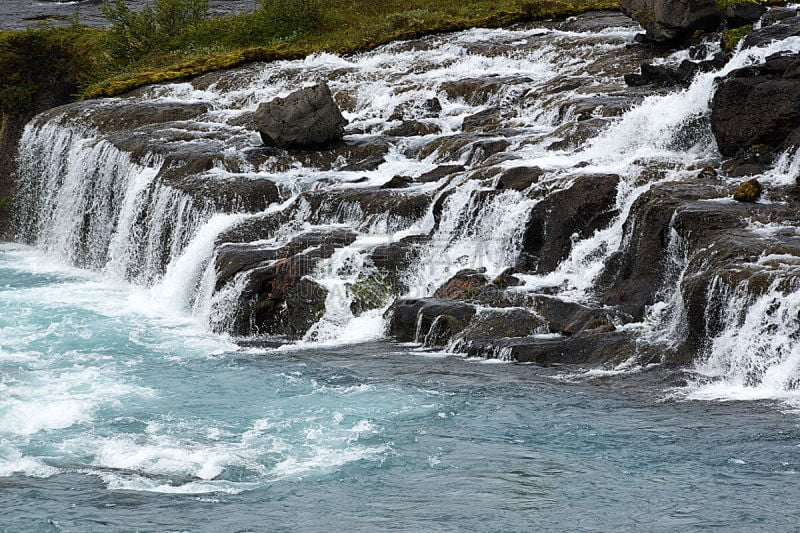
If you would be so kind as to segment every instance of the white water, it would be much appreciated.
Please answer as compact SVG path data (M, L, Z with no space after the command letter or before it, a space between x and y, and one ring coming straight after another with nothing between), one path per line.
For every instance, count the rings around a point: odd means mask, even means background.
M358 240L321 263L313 278L328 290L325 314L300 343L335 344L375 339L383 334L382 308L353 317L351 287L363 272L367 255L375 246L417 234L430 234L432 239L406 277L412 296L427 296L461 268L485 268L489 276L515 264L526 220L538 196L509 191L485 195L492 189L467 173L449 183L416 185L402 193L448 195L436 226L432 208L419 220L383 213L366 213L358 204L326 205L324 214L313 212L303 193L328 186L342 189L379 186L398 174L417 177L443 163L479 164L474 145L452 150L439 149L422 158L417 152L430 140L459 135L465 117L496 106L511 112L504 119L512 131L483 136L481 140L508 139L513 159L495 162L500 167L538 166L549 172L533 189L542 193L567 188L578 174L614 173L623 177L616 202L619 215L595 235L574 244L571 254L553 273L522 276L526 290L557 289L561 298L586 302L609 254L626 245L623 226L635 201L654 184L639 178L653 164L664 170L664 182L687 175L680 169L714 155L716 148L709 133L688 141L680 138L686 122L708 115L715 77L783 50L800 51L800 39L794 38L760 49L738 52L721 72L699 75L688 89L649 97L613 122L605 131L576 150L547 151L548 135L561 125L560 104L592 93L584 88L538 98L551 85L567 78L593 80L592 65L599 55L621 53L635 33L624 29L593 34L534 29L528 30L475 30L411 43L395 43L370 53L344 58L322 53L302 60L250 67L202 89L187 83L149 88L142 97L158 102L207 102L213 110L201 118L203 128L234 133L227 150L235 154L258 145L257 135L231 123L263 102L324 77L343 104L355 140L380 135L401 122L389 119L397 111L440 128L441 134L391 140L385 162L373 171L343 171L343 160L323 169L311 161L267 159L247 171L252 177L273 179L283 193L282 203L268 212L283 215L284 225L255 246L279 247L302 232L332 225L346 225L358 232ZM136 305L157 307L168 313L191 313L208 327L229 324L247 279L243 273L216 293L213 264L218 237L241 222L262 214L220 213L159 181L162 160L153 156L137 162L90 129L58 118L26 127L20 158L27 209L22 234L46 253L70 264L102 271L108 279L133 281L149 288ZM759 299L746 298L734 289L717 289L729 312L724 331L710 342L708 358L696 371L711 380L695 383L693 397L791 397L796 387L798 341L795 296L783 283ZM672 272L643 328L655 338L677 342L685 333L680 287L687 263L686 251L677 234L670 236ZM451 83L478 76L484 79L509 77L499 88L450 96ZM764 180L778 184L788 183L796 173L800 159L788 153ZM420 103L436 96L443 109L437 117L426 117ZM622 86L618 75L600 81L610 86ZM222 177L229 171L214 169Z

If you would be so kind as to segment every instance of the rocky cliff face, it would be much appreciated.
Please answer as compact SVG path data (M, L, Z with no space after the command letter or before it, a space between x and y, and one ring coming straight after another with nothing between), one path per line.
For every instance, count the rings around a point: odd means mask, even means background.
M800 47L793 39L777 40L724 57L713 40L692 51L691 73L678 85L638 78L630 87L624 78L654 60L677 72L686 56L631 45L639 28L620 15L602 13L536 27L473 31L394 44L355 58L322 56L204 76L190 83L148 88L121 99L73 104L40 115L26 127L18 158L21 194L18 227L25 240L72 263L153 287L153 298L195 314L215 330L241 336L309 342L355 341L384 335L436 349L540 363L707 365L704 369L759 382L797 350L795 300L800 252L794 122L794 62ZM324 79L348 123L343 139L320 147L264 146L253 119L257 106ZM736 202L732 195L744 175L755 174L764 191L756 203ZM737 342L761 358L743 365ZM792 330L771 345L766 339L775 330ZM775 324L788 315L791 326Z

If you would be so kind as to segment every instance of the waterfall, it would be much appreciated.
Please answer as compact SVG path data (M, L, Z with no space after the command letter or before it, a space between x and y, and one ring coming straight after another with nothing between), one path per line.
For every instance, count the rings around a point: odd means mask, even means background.
M573 31L569 21L527 28L476 30L389 45L350 58L318 53L301 60L250 66L191 82L150 87L133 96L96 106L120 106L122 116L140 104L156 110L111 130L90 112L93 102L65 108L38 117L26 127L19 150L19 238L64 262L147 287L152 304L169 312L191 313L206 328L223 333L288 335L301 346L369 341L384 336L384 313L397 298L429 298L458 272L469 268L490 280L520 265L532 216L553 217L553 198L604 177L615 180L609 204L594 228L560 236L557 262L545 268L521 268L508 292L515 307L532 310L542 296L596 315L592 327L635 335L641 343L666 351L680 349L690 335L687 286L705 267L691 233L681 228L680 206L663 218L661 260L643 311L604 300L614 262L630 254L643 220L641 203L671 183L690 183L699 169L719 156L707 121L716 78L782 50L800 51L797 37L736 53L720 71L700 73L687 87L648 95L628 90L621 77L647 59L676 64L685 56L631 46L637 27ZM788 276L779 277L758 295L744 281L719 278L709 289L710 311L706 351L696 354L696 395L713 394L714 387L737 388L761 396L797 389L797 289ZM247 127L258 103L285 94L325 78L349 123L345 143L323 150L288 151L261 147L258 135ZM800 156L789 150L763 178L766 183L784 187L794 180ZM416 339L449 334L450 323L435 316ZM513 359L513 347L487 344L484 354ZM555 343L576 333L567 322L563 331L537 332ZM508 188L501 183L505 176L528 171L530 181ZM710 209L725 198L705 197ZM723 179L713 185L721 190L732 182ZM593 208L590 189L585 209Z

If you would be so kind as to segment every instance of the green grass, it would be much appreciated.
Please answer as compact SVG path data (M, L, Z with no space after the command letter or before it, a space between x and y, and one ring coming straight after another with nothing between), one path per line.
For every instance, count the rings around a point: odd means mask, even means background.
M346 54L364 51L393 40L476 27L497 27L524 21L566 17L597 9L617 9L616 0L262 0L262 7L255 12L214 18L190 17L176 21L167 14L157 14L159 3L188 5L197 8L205 0L156 0L151 13L140 20L137 14L114 10L118 4L110 3L105 7L115 25L109 30L87 28L75 25L67 28L40 27L20 32L0 32L0 110L13 111L37 105L37 99L53 80L65 80L79 99L118 95L147 84L190 78L206 72L229 68L249 62L299 58L315 52Z
M252 13L196 20L165 31L153 22L128 20L129 26L102 30L74 26L67 28L40 27L20 32L0 32L0 86L6 94L0 97L0 107L13 110L19 101L29 105L44 82L36 71L42 63L25 62L23 58L33 48L65 59L64 73L75 84L77 96L83 98L117 95L147 84L189 78L209 71L230 68L247 62L299 58L315 52L352 53L367 50L390 41L480 26L496 27L522 21L570 16L594 9L616 9L617 3L611 0L437 0L262 0L262 8ZM132 39L132 46L126 49L125 37ZM118 22L130 14L118 13Z

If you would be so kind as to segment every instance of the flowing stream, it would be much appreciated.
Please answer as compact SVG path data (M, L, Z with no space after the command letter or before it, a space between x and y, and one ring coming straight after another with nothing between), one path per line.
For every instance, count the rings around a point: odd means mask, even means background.
M790 530L795 527L800 438L796 410L800 405L800 289L795 281L797 257L764 257L754 267L774 277L759 295L719 278L707 293L723 312L715 332L687 374L632 360L600 369L544 368L460 355L387 340L385 312L396 296L427 297L461 269L481 269L492 278L520 261L526 222L540 201L588 176L619 175L612 217L592 235L573 238L568 252L550 272L520 274L516 294L552 294L568 303L595 305L598 279L613 253L629 245L626 223L637 201L657 185L686 178L717 152L708 127L686 136L686 124L707 115L715 77L781 50L800 51L800 38L736 53L722 71L699 75L688 88L649 94L627 92L621 77L644 61L679 62L682 58L631 46L638 28L612 16L613 24L579 20L495 30L480 29L393 44L351 58L320 54L301 60L254 65L181 83L146 88L129 97L76 104L42 114L27 125L20 147L20 244L0 244L0 521L4 531L184 530L201 531L324 530L335 520L346 530L550 530ZM296 338L232 332L255 271L242 270L221 284L217 264L231 248L268 255L299 242L308 254L336 242L304 277L325 290L322 315ZM265 152L247 122L259 103L325 78L350 124L341 154ZM694 268L689 244L671 221L663 286L643 319L617 326L664 352L689 333L682 287ZM375 250L410 239L420 239L416 254L391 292L372 291L377 301L363 313L356 310L359 284L375 273ZM536 166L543 177L523 190L495 188L501 172ZM800 163L788 153L764 183L787 184ZM379 203L375 191L398 175L414 179L387 203ZM747 230L766 235L798 230L752 221ZM241 183L265 192L231 198L219 192ZM446 179L420 179L443 165L452 167ZM479 112L488 118L476 131L466 126ZM569 128L587 123L585 136ZM147 121L169 109L157 125ZM412 123L411 135L396 129Z

